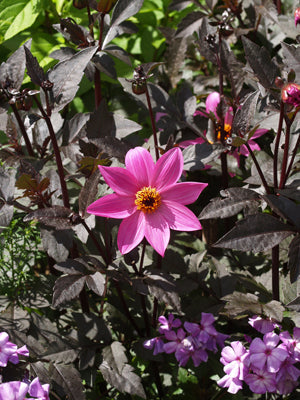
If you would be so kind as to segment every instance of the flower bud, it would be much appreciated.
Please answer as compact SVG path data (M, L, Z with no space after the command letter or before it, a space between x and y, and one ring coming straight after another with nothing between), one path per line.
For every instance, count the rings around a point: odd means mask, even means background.
M106 13L110 12L113 7L115 4L117 0L100 0L97 5L97 10L102 13Z
M300 106L300 85L293 83L289 83L283 87L282 90L281 95L282 101L288 104L292 105L296 107Z
M282 78L280 77L276 77L275 80L275 86L278 88L282 88L284 86L284 82Z
M86 7L87 5L87 1L89 0L73 0L73 6L78 9L82 9Z
M146 91L146 87L147 83L144 79L144 81L134 81L132 84L132 92L137 95L144 94Z
M300 25L300 7L298 7L295 11L294 16L295 24L296 28L299 23Z

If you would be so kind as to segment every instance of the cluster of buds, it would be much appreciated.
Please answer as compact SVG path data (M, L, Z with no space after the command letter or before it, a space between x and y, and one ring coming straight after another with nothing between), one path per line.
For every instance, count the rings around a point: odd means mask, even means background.
M148 349L153 349L153 354L165 353L169 354L173 353L180 366L185 366L189 360L191 358L195 367L199 366L201 362L206 362L208 359L208 355L207 351L217 352L217 344L222 347L227 336L216 331L214 325L215 319L213 315L209 313L202 313L201 319L200 323L184 322L183 327L181 320L177 318L175 318L173 314L169 314L168 318L160 316L158 320L160 324L159 330L160 336L148 340L144 342L144 347Z
M20 110L29 111L32 106L33 102L31 96L33 96L39 93L39 90L31 90L27 88L26 88L21 91L21 92L16 89L8 89L7 91L10 97L9 104L13 105L14 104L18 110Z
M15 381L5 382L0 384L0 400L18 399L27 400L49 400L49 384L41 384L38 377L37 377L30 381L27 376L21 381ZM9 340L9 335L5 332L0 332L0 367L6 367L8 362L15 364L19 363L19 356L29 356L29 352L25 344L20 348ZM31 397L26 397L27 394Z
M292 336L286 331L277 334L273 330L281 327L277 324L270 320L266 320L256 316L249 320L250 325L263 335L263 337L256 337L252 340L249 336L245 338L250 348L246 348L241 341L233 341L230 346L223 347L220 360L224 367L225 376L218 381L218 385L224 388L228 388L228 392L234 394L238 392L243 386L244 381L253 393L261 394L270 393L278 393L281 395L286 395L292 392L298 385L298 379L300 375L300 371L295 365L300 359L300 328L295 327Z

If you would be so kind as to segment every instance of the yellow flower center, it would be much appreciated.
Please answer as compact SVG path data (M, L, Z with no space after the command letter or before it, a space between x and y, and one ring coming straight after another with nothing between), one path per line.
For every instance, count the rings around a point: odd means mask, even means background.
M223 140L226 141L231 135L231 125L229 124L224 124L224 132L228 133L225 135L224 136ZM220 141L221 141L222 137L221 139L221 133L222 131L221 126L218 126L217 129L217 140Z
M161 203L161 197L158 191L150 186L151 187L144 187L139 191L136 193L136 197L135 202L137 209L142 211L145 213L151 213L157 210Z

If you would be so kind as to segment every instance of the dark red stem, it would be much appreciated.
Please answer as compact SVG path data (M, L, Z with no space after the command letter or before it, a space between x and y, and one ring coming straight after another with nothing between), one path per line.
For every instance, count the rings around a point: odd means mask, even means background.
M159 159L159 150L158 145L157 132L155 124L155 121L153 113L153 109L152 109L150 97L147 85L146 83L146 92L145 92L147 100L148 108L151 121L152 131L153 132L155 149L156 161Z
M281 101L280 109L280 113L278 127L276 138L274 151L273 168L273 174L274 188L276 189L278 186L278 179L277 175L278 167L278 154L280 141L284 117L284 102Z
M245 144L253 160L258 172L264 187L267 194L270 194L271 192L269 187L266 181L262 171L254 154L248 143Z
M11 104L12 109L16 118L21 131L22 135L24 139L28 154L33 157L34 157L34 152L30 141L28 136L23 122L15 105L16 104Z

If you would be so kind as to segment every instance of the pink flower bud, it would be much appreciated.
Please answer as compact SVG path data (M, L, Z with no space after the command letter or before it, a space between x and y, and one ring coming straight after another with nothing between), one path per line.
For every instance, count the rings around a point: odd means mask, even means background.
M294 13L295 26L297 27L297 26L300 22L300 7L296 8L296 9Z
M290 104L296 107L300 106L300 85L293 83L287 83L289 84L285 85L282 89L281 95L282 101L288 104Z

